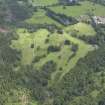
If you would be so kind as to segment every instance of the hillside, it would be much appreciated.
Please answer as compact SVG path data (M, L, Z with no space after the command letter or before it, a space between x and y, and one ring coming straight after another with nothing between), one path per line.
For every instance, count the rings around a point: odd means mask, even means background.
M104 105L105 103L105 40L105 0L0 0L0 105Z

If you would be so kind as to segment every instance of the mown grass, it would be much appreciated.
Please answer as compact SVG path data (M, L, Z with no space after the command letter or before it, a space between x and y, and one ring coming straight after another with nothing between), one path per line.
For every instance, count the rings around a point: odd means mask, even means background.
M24 21L27 23L30 24L53 24L60 27L62 26L60 23L52 19L46 15L46 11L42 10L43 9L38 9L38 11L36 12L34 12L33 16L30 18Z
M105 16L105 11L104 13L105 8L104 6L97 4L92 3L94 2L85 1L84 2L80 2L80 5L66 6L61 5L48 7L50 8L50 9L56 13L59 13L64 14L68 16L71 16L77 18L82 15L91 14L99 16ZM63 29L64 29L64 26L58 22L54 20L46 15L46 11L42 9L37 9L36 13L35 11L32 17L24 21L27 22L25 23L37 25L38 24L44 24L44 25L48 24L52 24L57 26ZM79 27L80 30L81 32L77 34L84 34L84 32L88 33L85 35L90 35L88 34L92 33L92 35L96 33L94 31L91 27L91 26L88 25L88 26L85 24L78 24L72 27L71 26L68 28L67 29L73 29L71 28L77 29ZM55 0L52 0L52 1L48 1L48 3L51 2L50 3ZM42 0L40 1L43 2L47 3L46 1L42 1ZM34 1L39 3L41 3L38 1ZM85 30L81 30L82 28Z
M85 35L86 36L94 36L96 33L93 27L89 24L83 23L82 22L72 25L69 26L64 28L64 30L68 33L72 33L70 34L75 33L77 35L81 36Z
M57 13L65 14L65 15L69 16L78 17L78 16L90 13L96 15L101 16L105 16L105 12L103 11L105 11L105 7L101 5L97 4L92 4L94 3L87 1L83 1L85 2L80 2L80 5L70 6L64 6L66 7L62 6L50 7L50 9Z
M75 56L66 64L68 65L65 65L63 70L61 71L56 71L52 76L52 81L51 79L50 84L51 86L54 82L55 84L55 81L58 81L58 76L60 81L61 80L65 74L69 72L76 64L80 58L82 58L87 55L88 52L94 50L94 47L93 49L92 45L87 44L84 42L78 39L71 36L66 33L64 33L64 36L68 39L75 44L77 44L79 48L78 47L78 51L77 51ZM68 54L67 55L68 57Z
M12 45L10 45L14 48L16 48L16 49L21 51L22 53L22 57L21 62L23 65L30 64L32 61L35 55L39 54L40 56L43 52L44 54L44 51L38 51L38 54L36 50L37 49L32 49L31 46L33 43L35 46L35 48L37 48L39 45L41 49L42 48L44 47L45 49L45 45L43 41L44 40L45 40L48 33L48 31L44 30L41 31L41 30L32 34L28 33L27 30L23 29L18 29L17 32L18 36L19 34L19 39L18 40L14 40L12 41ZM37 35L39 36L36 36Z
M52 75L50 83L52 85L56 78L58 79L59 78L60 79L70 70L75 66L79 59L85 56L88 52L93 50L94 49L91 45L87 44L84 42L71 36L64 32L63 34L59 34L56 32L52 34L48 31L45 29L40 29L36 32L32 33L29 33L27 30L23 29L18 29L17 32L18 36L19 34L19 39L17 40L13 40L12 43L11 47L21 51L22 52L22 56L21 63L23 65L31 64L33 60L36 56L43 56L43 55L45 56L38 61L39 62L34 63L34 67L38 69L39 69L48 61L53 60L57 65L57 69ZM68 60L68 58L73 54L73 50L72 52L71 47L73 45L65 45L64 42L65 40L69 40L71 43L76 44L78 45L78 49L75 56L72 59ZM61 46L61 50L57 52L53 52L49 53L48 52L47 50L49 45L60 46ZM45 43L46 38L47 39L49 40L48 43ZM31 45L34 44L34 48L31 48ZM57 76L58 76L60 77L57 78ZM39 51L38 49L39 47Z

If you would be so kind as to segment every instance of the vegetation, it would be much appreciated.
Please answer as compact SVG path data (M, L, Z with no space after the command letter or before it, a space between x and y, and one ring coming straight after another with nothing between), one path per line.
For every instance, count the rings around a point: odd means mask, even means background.
M105 14L104 12L105 8L104 4L104 0L92 0L88 1L86 0L76 1L68 5L59 0L0 0L0 105L104 105L105 103L105 24L93 24L92 18L94 15L99 16L104 16Z
M74 35L75 33L75 35L84 36L82 35L89 36L94 36L96 33L93 27L89 24L83 23L81 22L67 27L66 26L65 31Z
M80 2L80 5L70 6L61 6L63 5L60 6L50 7L51 10L57 13L61 13L62 15L62 13L68 16L78 17L78 16L90 13L90 14L102 16L105 16L104 9L105 11L105 7L98 4L93 4L92 2L86 1L84 2Z

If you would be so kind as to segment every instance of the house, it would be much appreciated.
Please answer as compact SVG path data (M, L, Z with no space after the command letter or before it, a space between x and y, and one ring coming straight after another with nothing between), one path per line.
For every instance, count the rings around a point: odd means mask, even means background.
M95 16L94 15L93 20L96 25L100 24L105 25L105 17L97 16Z

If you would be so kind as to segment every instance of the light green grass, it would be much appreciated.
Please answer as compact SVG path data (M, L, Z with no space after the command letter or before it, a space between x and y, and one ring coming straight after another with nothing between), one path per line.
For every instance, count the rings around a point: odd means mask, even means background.
M43 58L42 57L40 61L35 63L34 66L36 69L40 69L47 61L53 60L57 65L57 69L52 75L50 83L51 85L54 82L57 76L58 75L59 75L59 79L63 79L61 78L67 73L75 66L79 59L85 57L88 52L93 50L93 47L91 45L87 44L84 42L71 36L64 32L64 34L60 34L56 33L56 32L52 34L50 32L49 32L45 29L40 29L36 32L32 33L27 32L27 30L23 29L18 29L17 32L18 36L19 34L19 39L17 40L13 40L12 43L11 47L20 50L22 52L22 56L21 63L22 65L31 64L35 56L40 56L45 55L47 56ZM73 43L78 45L78 50L75 56L69 61L68 60L68 59L73 53L71 49L70 50L71 45L64 45L64 42L66 39ZM61 46L61 50L58 52L47 53L47 49L49 45L60 46ZM34 44L35 46L34 48L30 48L31 44ZM49 39L49 43L46 44L45 41L47 39ZM38 49L37 51L37 47L40 47L39 51ZM61 56L61 59L59 59L59 56ZM48 38L48 34L51 34L49 36ZM59 69L62 68L62 70Z
M58 72L61 67L64 71L65 67L66 63L67 64L68 57L72 55L73 52L71 51L69 46L62 46L62 47L61 51L48 54L45 58L41 59L40 62L36 63L35 66L35 67L39 68L43 65L48 61L53 60L55 63L56 61L57 67ZM61 56L61 59L59 59L59 56ZM56 43L56 45L57 45L57 44Z
M80 58L82 58L87 55L88 52L94 50L94 47L93 49L92 45L87 44L84 42L80 40L68 35L68 34L65 33L65 37L73 42L73 43L78 44L79 47L75 57L73 58L72 59L68 64L68 65L63 73L62 72L61 79L67 72L68 74L68 71L72 69L76 64Z
M81 5L68 6L64 6L66 7L64 10L63 6L59 5L60 6L53 6L49 7L50 9L56 13L59 13L64 14L68 16L72 16L76 18L77 18L82 15L89 14L89 13L92 14L99 16L105 16L105 11L104 13L105 9L105 6L100 5L98 4L94 4L93 6L93 3L88 1L83 1L85 2L80 2ZM46 15L46 11L42 9L39 9L35 12L34 12L33 16L30 18L24 21L29 24L53 24L59 27L64 28L60 23L54 20L47 16ZM43 1L45 0L41 0L39 1L35 0L35 2L39 3L41 2L50 3L55 0L49 1L51 0L48 0L48 2L45 1L47 0Z
M79 3L82 5L68 6L64 6L66 7L64 10L63 6L50 7L50 9L57 13L66 14L64 15L70 16L77 17L81 15L89 13L89 12L95 15L104 16L105 16L105 6L104 6L97 4L93 5L93 3L91 2L86 1L84 2Z
M33 48L31 48L31 44L34 44L35 46L35 48L37 48L37 46L40 46L42 49L44 47L45 49L44 39L45 41L47 34L48 36L48 31L44 30L46 29L40 30L32 34L28 33L27 30L23 29L18 29L17 32L18 36L19 34L19 39L17 40L13 40L12 42L12 46L11 44L12 48L15 48L22 51L22 56L21 63L25 65L28 64L30 64L32 61L35 55L39 54L40 55L44 53L44 50L43 52L41 51L37 52L36 49L31 49ZM36 36L37 35L39 36Z
M91 45L87 44L84 42L69 35L65 33L64 34L65 38L66 38L73 42L73 43L78 45L79 47L77 52L75 56L68 62L66 66L64 66L64 70L62 71L56 71L52 76L52 81L51 79L50 84L51 86L54 82L55 84L55 79L57 79L56 82L62 79L64 75L70 71L76 64L80 58L82 58L87 55L88 52L94 50L94 49ZM60 76L58 80L57 77L58 79L57 75L59 75L60 73ZM67 55L68 57L68 54Z
M74 33L72 32L77 33L75 34L82 36L80 35L90 36L94 36L96 33L94 29L90 24L82 23L80 23L82 22L78 23L74 25L69 26L64 28L66 32L70 33Z
M24 21L27 23L30 24L55 24L57 26L61 27L62 25L56 21L47 16L45 11L41 9L37 9L39 10L36 12L34 12L33 16L30 18Z

